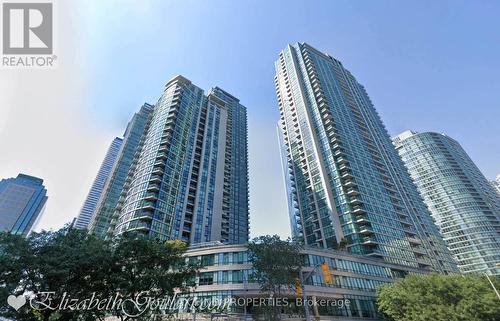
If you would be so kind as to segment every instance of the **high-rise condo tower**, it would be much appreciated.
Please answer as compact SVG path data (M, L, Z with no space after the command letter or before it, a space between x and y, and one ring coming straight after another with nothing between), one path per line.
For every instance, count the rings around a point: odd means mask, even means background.
M275 63L276 74L275 81L281 118L278 126L288 198L289 211L293 237L310 247L333 248L346 246L350 252L381 258L389 262L447 273L456 271L456 266L443 240L391 141L390 137L364 88L338 60L304 43L286 46Z
M406 131L394 138L394 142L420 193L429 209L462 273L477 273L500 274L500 268L496 266L500 261L500 197L458 142L446 135L430 132L419 133L412 131Z
M248 178L247 133L246 108L232 95L217 87L213 88L207 96L201 89L182 76L177 76L166 84L163 94L154 107L144 127L122 187L112 212L106 233L109 237L128 232L133 232L162 239L178 239L193 243L218 241L229 244L247 243L249 234Z

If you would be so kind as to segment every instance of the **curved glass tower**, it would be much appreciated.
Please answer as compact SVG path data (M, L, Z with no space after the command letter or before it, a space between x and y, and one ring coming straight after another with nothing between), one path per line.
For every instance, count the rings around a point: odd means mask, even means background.
M500 268L495 266L500 260L500 197L492 187L457 141L445 135L431 132L418 133L411 131L407 131L394 138L394 142L419 191L430 210L448 245L460 269L464 273L478 272L492 274L500 274Z
M456 266L440 234L401 161L382 122L364 88L338 60L304 43L298 43L284 48L275 64L276 75L275 81L281 118L278 127L288 196L289 211L293 237L310 246L325 248L335 248L345 243L350 252L377 257L389 262L447 273L457 271Z
M111 221L113 215L124 187L127 176L133 166L134 157L137 154L148 127L154 106L145 103L136 114L134 114L125 131L123 140L115 162L108 179L104 187L98 203L88 226L89 232L104 238L112 228Z

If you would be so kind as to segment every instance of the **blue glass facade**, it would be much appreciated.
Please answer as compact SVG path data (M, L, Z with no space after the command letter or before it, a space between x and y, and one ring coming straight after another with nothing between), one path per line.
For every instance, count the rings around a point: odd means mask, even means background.
M23 174L19 174L16 178L3 179L0 183L0 231L7 231L11 233L25 236L28 235L41 215L48 197L46 196L47 191L43 184L43 180L35 177Z
M132 231L163 239L179 239L193 243L220 241L227 243L245 243L248 239L248 188L246 108L240 104L238 99L216 86L206 97L203 91L182 76L177 76L167 83L163 94L156 104L146 133L133 162L133 166L129 172L111 224L114 228L114 235Z
M275 80L281 119L278 125L293 237L309 246L324 248L336 248L343 240L351 253L373 256L393 263L443 272L455 272L456 268L451 256L397 153L383 124L364 88L338 60L321 52L306 44L298 43L283 50L275 64L276 74Z
M477 273L500 274L500 268L495 266L500 262L500 197L492 187L458 142L443 134L429 132L419 133L407 131L394 138L394 142L420 193L428 207L462 273Z
M123 139L116 137L111 144L101 165L97 175L86 198L78 216L75 222L74 227L81 229L87 229L100 197L104 188L105 184L108 179L119 152Z
M224 165L223 204L222 225L221 236L223 241L233 244L240 244L248 242L249 232L249 226L248 173L247 119L246 108L240 104L238 99L219 88L215 87L211 92L209 97L216 97L224 101L227 111L227 121L225 135L226 139L224 157L225 161Z
M144 104L138 113L136 113L128 124L124 134L124 138L109 177L105 184L104 188L96 208L92 216L89 226L89 232L104 238L108 233L112 233L113 229L111 222L121 195L126 185L126 179L129 172L134 167L133 160L140 147L146 132L154 106L148 104Z

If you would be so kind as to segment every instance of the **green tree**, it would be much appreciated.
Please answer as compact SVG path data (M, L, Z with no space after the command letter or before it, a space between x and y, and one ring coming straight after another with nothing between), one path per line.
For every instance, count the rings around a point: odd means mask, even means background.
M16 312L5 304L8 295L13 294L17 296L26 293L37 294L48 291L55 291L53 297L55 301L60 300L65 292L68 297L77 298L90 297L93 291L98 293L104 289L103 283L99 281L106 276L106 266L110 264L112 256L110 249L105 242L81 231L67 228L54 232L33 233L26 239L20 236L4 233L0 234L0 311L4 316L13 317L17 320L51 320L56 318L60 320L75 320L78 316L84 320L94 320L103 316L103 313L96 312L56 311L48 309L35 311L27 304L20 310Z
M340 242L338 243L335 241L333 241L333 249L340 251L347 251L347 247L348 243L345 238L342 238Z
M500 301L491 287L484 275L447 275L431 274L422 276L410 275L395 283L386 285L379 289L377 302L379 311L391 320L399 321L500 321ZM497 287L500 287L500 279L492 277Z
M289 239L285 240L281 240L279 236L275 235L273 236L267 235L254 238L248 245L251 262L255 271L251 277L260 285L260 291L270 296L278 297L285 292L294 290L298 274L303 264L303 260L300 251L301 247L296 243ZM269 320L275 320L279 319L279 307L275 308L271 307L265 311Z
M194 286L194 281L199 265L189 264L183 255L187 249L187 244L181 241L160 241L156 239L148 239L132 234L126 234L114 241L113 248L114 257L109 276L104 279L110 295L117 293L124 293L128 297L134 298L140 295L155 299L167 296L173 296L175 290L188 291L190 286ZM150 320L160 311L148 311L140 314L141 310L134 305L129 305L126 316L121 309L115 309L113 315L117 316L122 320L129 320L131 315L140 315L139 319Z
M52 300L59 303L66 292L66 298L77 298L81 300L92 297L94 293L102 299L114 297L117 293L123 298L134 298L139 294L152 298L173 294L174 290L185 288L194 277L198 267L187 264L183 255L188 246L182 242L167 242L130 235L125 235L111 242L102 240L79 230L65 228L55 232L32 233L27 239L6 233L0 234L0 315L21 320L102 320L105 315L114 315L123 320L129 319L118 306L108 311L90 310L34 310L27 304L17 312L5 304L9 295L34 294L53 290ZM134 315L139 314L135 306L127 304L127 313ZM147 311L135 319L151 318L151 314L159 311Z

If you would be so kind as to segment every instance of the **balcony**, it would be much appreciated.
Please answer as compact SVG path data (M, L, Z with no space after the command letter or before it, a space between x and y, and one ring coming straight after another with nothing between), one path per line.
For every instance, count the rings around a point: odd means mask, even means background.
M399 212L397 213L400 218L406 219L408 218L408 214L407 214L403 212Z
M155 207L155 203L150 201L145 201L144 203L143 201L143 205L142 208L146 210L154 211Z
M352 173L348 172L350 171L344 171L346 172L341 172L341 176L339 176L343 179L352 179L353 177Z
M351 187L355 187L356 185L353 180L349 180L351 179L348 180L342 184L344 185L342 186L349 187L347 188Z
M163 174L163 169L159 167L154 167L152 171L152 174L156 174L160 175Z
M407 237L407 239L410 243L411 244L420 245L422 244L421 240L411 237Z
M360 199L356 197L351 197L350 201L348 202L353 205L358 205L362 203L361 199Z
M365 227L367 226L360 228L359 234L366 235L370 235L374 234L374 231L369 227Z
M398 192L394 187L393 185L385 184L384 185L385 189L389 191L390 193L397 194Z
M170 133L173 132L173 123L170 123L164 127L164 131L162 132L166 133Z
M158 175L152 175L150 178L150 182L156 183L160 183L162 181L162 177Z
M167 159L167 153L163 152L159 152L157 155L157 158L162 159Z
M366 254L366 256L377 258L383 258L384 256L384 254L377 250L374 250L370 253Z
M366 211L360 207L353 207L353 210L351 211L352 213L357 215L366 213Z
M413 251L417 256L417 257L427 255L427 253L424 249L419 247L416 247L412 249Z
M368 224L372 222L366 218L362 217L363 218L359 218L355 220L355 223L362 224Z
M426 267L430 267L431 265L429 261L424 257L420 258L417 258L417 260L418 264L425 268Z
M340 143L340 139L336 136L334 136L331 138L331 142L335 144Z
M147 200L156 200L158 198L158 194L157 193L149 192L145 194L144 199Z
M347 164L348 162L348 160L343 157L339 157L338 159L337 157L337 162L341 164Z
M380 172L379 174L381 178L385 181L391 182L391 177L386 173L382 173Z
M405 229L412 226L412 223L405 219L400 218L399 220L404 229Z
M148 231L150 227L150 225L148 222L134 218L130 223L128 228L133 230L137 230Z
M379 243L372 237L366 237L362 239L362 244L368 246L377 246Z
M397 195L391 194L389 195L391 196L389 196L392 202L396 203L396 204L400 202L401 201L399 197Z
M344 155L344 153L341 149L337 149L334 153L334 156L337 156Z
M149 212L143 212L139 213L140 216L136 217L140 220L147 221L152 221L153 217L152 219L152 214Z
M349 188L348 190L347 188L346 194L349 196L355 196L360 194L358 190L357 192L357 190L353 188Z
M152 184L148 186L147 190L150 191L159 191L160 189L160 185L158 184Z
M154 163L155 168L156 167L160 167L163 168L165 167L165 163L162 161L158 161Z
M350 170L350 167L345 163L343 164L342 164L337 168L342 171L343 170Z
M413 229L410 227L411 228L406 228L404 229L406 234L406 237L410 237L411 238L416 236L417 234L417 232Z

